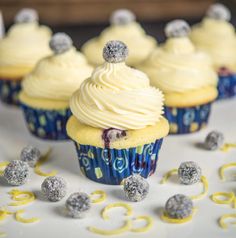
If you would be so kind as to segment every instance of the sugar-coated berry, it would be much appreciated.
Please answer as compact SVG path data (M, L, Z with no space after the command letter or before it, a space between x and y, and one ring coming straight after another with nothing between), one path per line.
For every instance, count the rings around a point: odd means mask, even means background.
M192 161L189 161L181 163L178 169L178 175L180 182L186 185L190 185L196 183L200 181L201 177L202 174L201 169L198 165L198 164Z
M229 9L224 5L220 3L214 3L216 4L212 4L207 11L206 14L207 17L212 18L217 20L221 20L230 21L231 17L231 14Z
M167 214L170 218L178 219L182 219L188 217L192 214L193 210L193 204L192 200L188 197L184 195L180 194L176 194L168 199L165 205L165 210Z
M218 149L223 145L224 141L224 137L222 133L217 131L213 131L209 133L205 139L205 143L204 144L206 149L211 150L216 150Z
M28 8L24 8L22 9L16 14L15 18L15 22L18 23L28 23L38 21L38 14L36 10L34 9Z
M43 182L41 186L41 189L46 198L50 201L55 202L60 201L66 194L67 186L66 182L62 177L52 176L51 177L47 177Z
M25 184L28 181L30 173L29 172L29 166L26 162L19 160L13 160L7 165L3 173L3 176L10 185L17 186Z
M141 176L137 174L134 174L124 179L124 183L123 187L125 195L128 199L129 200L134 202L138 202L146 198L147 195L149 191L149 185L146 179Z
M27 163L30 167L34 167L37 162L40 158L41 154L38 148L34 147L30 145L25 147L24 147L21 152L20 157L21 160Z
M125 25L131 22L135 21L135 17L134 13L127 9L119 9L115 11L114 11L111 16L110 19L110 23L116 25Z
M103 57L105 60L106 61L110 63L115 63L124 62L126 59L128 55L128 48L123 42L116 40L111 41L107 42L103 49Z
M78 192L70 195L68 199L66 201L66 208L69 216L70 216L74 218L83 218L88 211L90 210L91 206L91 200L88 194L82 192Z
M61 54L67 51L71 48L73 43L71 38L65 33L61 32L53 35L49 43L49 45L52 50L55 54Z
M179 19L178 19L168 22L165 28L165 35L170 38L173 37L183 37L188 35L191 29L189 25L186 21Z

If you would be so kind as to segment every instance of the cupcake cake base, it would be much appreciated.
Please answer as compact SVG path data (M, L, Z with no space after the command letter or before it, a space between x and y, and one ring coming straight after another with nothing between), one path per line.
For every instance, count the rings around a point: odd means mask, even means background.
M21 80L16 80L0 79L0 97L1 101L7 104L12 105L19 105L19 93L21 89Z
M165 106L165 116L169 122L170 126L170 134L185 134L195 132L206 126L207 124L211 109L211 103L207 103L209 104L198 105L200 106L188 107L181 108L175 107L171 107Z
M70 109L66 108L67 109L50 110L40 109L29 107L28 105L22 104L21 103L21 107L23 110L24 115L27 126L30 132L35 136L42 139L55 140L65 140L69 139L66 132L66 124L68 119L71 115L71 113Z
M96 182L103 183L103 184L120 185L123 179L133 174L137 173L146 178L154 173L156 169L156 165L158 160L158 154L162 144L163 139L159 139L152 143L141 146L125 149L119 149L101 148L93 146L87 145L82 145L75 142L80 168L83 174L90 179Z

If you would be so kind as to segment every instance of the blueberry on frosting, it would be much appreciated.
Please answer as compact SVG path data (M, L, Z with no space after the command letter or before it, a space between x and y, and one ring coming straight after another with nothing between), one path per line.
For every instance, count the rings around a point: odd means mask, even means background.
M198 165L198 164L192 161L188 161L186 162L182 162L179 167L178 170L178 175L179 179L182 184L189 185L199 182L201 178L201 169Z
M55 54L61 54L67 51L71 48L73 43L71 38L65 33L60 32L53 35L49 43L49 45L52 50Z
M167 214L170 218L178 219L182 219L188 217L192 214L193 210L193 204L191 199L184 195L180 194L176 194L168 199L165 205L165 210Z
M168 23L167 24L165 28L165 32L166 36L170 38L171 37L183 37L188 35L190 31L190 27L188 23L186 21L179 19L175 20L174 20Z
M28 8L24 8L22 9L16 14L15 18L15 22L18 23L28 23L38 21L38 14L36 10L34 9Z
M212 18L217 20L221 20L230 21L231 17L231 14L228 8L222 4L218 3L214 3L216 4L212 4L207 11L206 14L207 17Z
M119 9L115 11L114 11L111 16L110 19L110 23L116 25L125 25L131 22L135 21L135 17L134 13L127 9Z
M105 60L106 61L110 63L117 63L124 62L126 59L128 55L128 48L122 41L114 40L112 41L107 42L103 49L103 57Z

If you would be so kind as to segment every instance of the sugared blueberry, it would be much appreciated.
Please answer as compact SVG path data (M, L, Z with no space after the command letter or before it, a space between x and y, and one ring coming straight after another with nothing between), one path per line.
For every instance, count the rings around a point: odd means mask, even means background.
M167 214L170 218L178 219L182 219L188 217L192 214L193 210L193 204L192 200L188 197L184 195L180 194L176 194L168 199L165 205L165 210Z
M217 131L213 131L209 133L205 139L205 143L204 144L206 149L211 150L216 150L218 149L223 145L224 141L224 137L222 133Z
M62 177L52 176L51 177L47 177L43 182L41 186L41 189L46 198L50 201L55 202L56 202L62 199L66 194L67 186L66 182Z
M17 186L22 185L26 183L29 177L29 166L26 162L19 160L13 160L7 165L3 173L3 176L10 185Z
M71 38L65 33L60 32L53 35L49 43L49 45L52 50L55 54L61 54L67 51L71 48L73 43Z
M37 162L40 158L41 154L39 150L38 148L37 150L37 148L30 145L25 147L24 147L21 152L20 157L21 160L27 163L30 167L34 167Z
M145 199L149 191L149 185L146 179L141 176L137 174L134 174L124 179L124 184L123 186L124 192L126 196L130 201L137 202L141 201L141 200Z
M189 185L199 182L201 178L201 169L198 165L198 164L192 161L189 161L181 163L178 169L178 175L180 182L184 184Z
M82 192L78 192L70 195L68 199L66 201L66 208L69 216L70 216L74 218L83 218L88 211L90 210L91 206L91 200L88 194Z

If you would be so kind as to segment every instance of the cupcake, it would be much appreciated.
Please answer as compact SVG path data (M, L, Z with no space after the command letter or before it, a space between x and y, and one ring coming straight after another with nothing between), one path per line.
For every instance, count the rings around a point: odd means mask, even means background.
M0 99L4 102L8 104L13 104L17 105L19 103L18 98L19 91L21 90L21 81L23 77L31 71L39 59L46 56L50 54L50 48L47 46L51 36L51 30L45 26L39 25L38 20L38 16L36 11L32 9L23 9L15 16L15 24L11 27L6 35L3 39L0 39Z
M90 63L95 66L101 65L105 61L102 57L102 51L105 44L109 41L114 39L119 40L123 42L128 46L129 50L129 57L127 60L127 65L134 66L145 60L150 53L156 46L156 40L152 37L147 35L139 23L135 21L135 15L127 9L121 9L114 12L113 13L110 18L110 26L103 30L99 36L90 40L83 45L82 50L89 62Z
M151 175L155 172L158 155L163 139L168 133L169 127L167 120L162 116L163 112L163 95L160 90L150 86L147 75L137 70L127 66L124 62L128 54L128 48L122 41L110 41L105 46L103 50L103 55L105 62L94 70L90 78L84 81L79 89L73 95L70 100L70 108L73 114L68 121L67 126L67 133L75 143L81 171L90 179L100 183L119 185L123 179L135 173L139 174L145 178Z
M211 6L208 10L205 17L202 22L194 26L190 35L191 39L197 47L197 48L206 52L211 56L215 69L218 74L219 79L218 84L218 99L228 98L232 97L236 95L236 36L234 27L229 21L231 17L230 11L223 4L216 3Z
M40 60L37 64L32 72L25 77L22 83L22 90L19 97L29 131L34 135L42 139L63 140L68 138L66 132L65 128L67 120L71 114L69 107L69 99L73 93L75 91L79 88L81 83L92 73L92 67L87 62L84 56L73 47L71 38L64 33L56 33L51 39L49 44L53 52L53 54Z
M146 72L150 79L151 85L161 89L164 93L165 97L165 115L170 124L170 132L173 134L177 134L190 133L198 130L205 126L208 120L211 104L217 96L217 91L216 87L217 83L217 76L213 68L210 57L206 54L195 49L193 44L188 37L190 29L189 25L184 20L176 20L167 24L165 31L166 35L168 38L166 42L152 53L146 62L142 65L139 68Z

